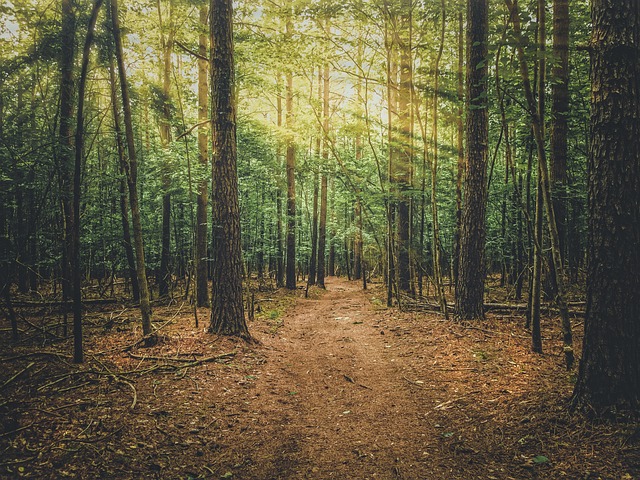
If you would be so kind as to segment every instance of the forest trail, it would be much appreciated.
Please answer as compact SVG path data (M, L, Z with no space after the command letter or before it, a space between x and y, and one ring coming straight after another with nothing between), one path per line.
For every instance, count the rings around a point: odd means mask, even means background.
M567 403L573 384L563 365L561 336L556 318L542 321L546 355L531 354L529 337L519 317L490 315L482 322L467 324L444 320L437 312L405 312L384 306L385 288L376 282L365 293L360 283L330 276L326 291L313 286L305 299L302 290L257 290L258 311L248 327L258 342L250 344L236 338L213 336L206 332L207 308L199 310L204 324L197 326L186 302L154 307L155 325L164 326L158 345L148 348L139 345L141 330L133 308L105 306L87 316L87 363L77 366L68 361L69 344L54 344L42 354L38 336L20 346L4 345L6 369L0 380L7 400L0 403L0 478L59 478L291 480L305 479L460 480L476 479L505 480L560 478L640 479L640 450L633 424L594 427L585 418L568 414Z
M395 348L393 334L385 331L386 326L357 282L350 282L333 277L326 282L327 292L315 299L298 299L295 307L284 316L284 325L274 337L263 340L270 353L262 380L256 384L259 395L249 404L248 409L260 412L262 418L268 419L261 446L271 452L261 459L272 465L264 473L264 478L424 478L425 465L422 447L427 427L421 419L409 380L404 378L403 359Z

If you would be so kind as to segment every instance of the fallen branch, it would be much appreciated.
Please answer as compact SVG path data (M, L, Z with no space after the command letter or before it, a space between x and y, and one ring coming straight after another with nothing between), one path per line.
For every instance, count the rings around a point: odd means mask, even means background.
M183 363L185 364L177 368L186 368L199 365L210 362L214 362L236 356L237 351L230 352L221 354L196 360L176 357L150 356L144 355L137 355L130 352L127 352L130 357L144 361L170 361Z
M0 385L0 390L4 389L6 387L13 381L17 379L17 378L28 370L35 365L35 362L30 362L26 367L15 374L10 378L1 386Z

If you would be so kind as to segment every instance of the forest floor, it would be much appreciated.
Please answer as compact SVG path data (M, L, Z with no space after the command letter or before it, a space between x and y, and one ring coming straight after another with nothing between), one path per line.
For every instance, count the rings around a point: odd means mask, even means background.
M162 335L158 344L148 349L136 344L141 335L135 308L104 306L86 313L86 362L75 366L67 355L71 344L34 328L47 323L44 310L31 312L29 332L17 346L8 343L8 325L2 324L0 390L0 478L166 479L227 478L242 479L640 479L640 427L635 422L597 422L566 412L575 374L565 371L557 318L544 319L543 327L545 355L532 354L521 317L488 315L485 321L472 324L455 323L434 312L404 312L384 306L384 292L379 284L364 292L358 283L330 277L326 292L312 287L306 299L302 290L259 293L256 318L248 324L257 343L251 344L204 333L208 309L199 309L200 327L195 328L193 312L186 303L154 308L154 319ZM574 319L576 332L581 331L580 319Z

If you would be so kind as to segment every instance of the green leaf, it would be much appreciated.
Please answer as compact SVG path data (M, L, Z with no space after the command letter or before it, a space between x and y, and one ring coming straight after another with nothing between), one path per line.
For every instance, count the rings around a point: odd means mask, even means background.
M533 458L533 462L537 464L541 464L549 462L549 459L545 456L539 455Z

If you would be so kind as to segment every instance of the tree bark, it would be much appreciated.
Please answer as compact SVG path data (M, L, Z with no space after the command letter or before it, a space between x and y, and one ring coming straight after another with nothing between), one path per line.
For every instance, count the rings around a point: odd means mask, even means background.
M240 231L240 219L238 191L236 135L235 82L233 36L233 8L232 0L210 0L211 30L211 49L210 58L211 80L211 120L213 153L212 170L212 207L213 267L210 332L225 335L238 336L248 340L250 337L244 316L244 308L242 292L242 255Z
M485 221L487 197L486 175L487 171L488 147L487 81L488 71L488 0L467 0L467 42L466 89L467 96L466 141L466 162L464 176L464 191L458 279L456 294L456 315L463 320L470 320L484 317L483 305L485 272L484 255L486 228Z
M640 209L637 201L640 188L640 65L640 4L635 0L597 0L592 3L591 16L593 28L591 38L591 142L588 170L589 233L588 237L587 300L583 354L572 402L574 408L602 413L628 408L635 413L640 405L640 251Z
M199 182L198 189L196 216L196 250L195 254L196 266L196 304L201 307L210 307L208 283L208 253L207 230L208 224L207 215L208 193L207 182L204 178ZM205 170L208 164L208 139L206 122L208 114L208 63L206 59L208 52L208 36L206 31L208 16L208 6L204 2L199 8L199 16L201 31L199 37L199 53L201 57L198 61L198 120L200 124L198 131L198 160Z

